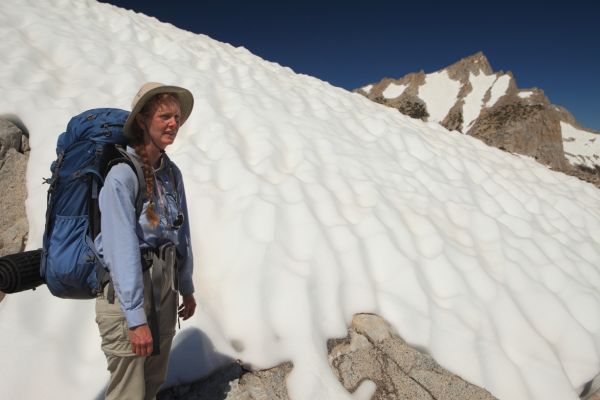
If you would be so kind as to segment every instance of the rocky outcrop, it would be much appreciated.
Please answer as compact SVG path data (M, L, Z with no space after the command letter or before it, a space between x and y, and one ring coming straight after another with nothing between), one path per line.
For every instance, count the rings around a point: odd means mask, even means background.
M21 150L21 143L23 134L19 128L11 122L4 119L0 119L0 169L8 151L12 149L17 151Z
M366 379L376 384L375 392L371 398L377 400L413 399L418 400L452 400L456 399L469 400L489 400L496 399L490 393L465 381L459 377L443 369L431 357L412 348L395 333L389 324L380 317L370 314L359 314L354 316L346 338L330 340L328 344L329 359L333 372L344 387L350 392L354 392ZM289 400L286 388L285 379L293 367L289 362L268 370L253 372L246 370L238 363L233 363L214 373L209 377L201 381L168 389L158 394L158 400L193 399L262 400Z
M577 166L569 172L569 175L575 176L582 180L583 180L592 184L599 188L600 188L600 166L594 169L588 168L584 166Z
M28 229L28 225L25 210L26 189L23 183L24 182L28 156L11 149L7 153L3 161L3 165L0 169L0 186L2 189L0 196L0 225L3 228L0 233L0 255L12 254L23 251L25 247Z
M425 102L418 97L418 87L424 83L425 73L421 72L409 74L399 80L395 80L390 78L385 78L379 83L373 86L369 91L368 97L373 100L380 103L397 109L404 114L417 119L426 120L429 116ZM398 97L392 97L384 91L389 88L392 83L397 87L406 87ZM361 89L357 89L359 93L366 94Z
M567 123L576 128L592 134L599 134L598 139L600 144L600 134L593 130L583 128L567 110L562 107L551 104L543 91L537 88L519 89L511 72L494 72L488 60L481 51L443 69L429 74L423 72L411 73L399 79L385 78L379 82L354 90L372 100L397 109L404 114L421 120L438 122L448 129L462 132L480 139L489 145L514 153L530 156L555 170L579 177L600 187L600 160L597 168L579 164L566 158L563 145L565 139L561 129L561 122ZM450 106L441 110L437 109L440 98Z
M6 120L0 120L0 188L0 225L2 229L0 233L0 256L23 251L27 237L28 227L24 204L27 196L25 181L25 176L28 157L28 142L18 127Z
M471 73L477 75L481 73L485 75L493 75L494 72L488 60L481 51L473 55L464 58L448 67L447 70L450 78L463 82L468 82Z
M29 154L29 147L27 138L18 127L9 121L0 118L0 228L0 256L19 252L24 250L28 231L28 224L24 205L27 195L25 181L26 168ZM0 302L5 295L0 292Z
M559 115L553 109L541 90L535 89L528 98L521 98L514 94L508 94L504 96L491 108L483 110L467 133L482 140L487 144L511 152L531 156L540 162L557 170L564 171L570 170L564 154Z
M439 366L431 357L412 348L397 335L393 331L389 324L378 316L369 314L359 314L354 317L347 339L333 340L329 342L329 358L336 374L346 389L353 392L366 378L376 384L376 390L372 400L413 399L433 400L468 399L490 400L495 398L487 391L469 383Z

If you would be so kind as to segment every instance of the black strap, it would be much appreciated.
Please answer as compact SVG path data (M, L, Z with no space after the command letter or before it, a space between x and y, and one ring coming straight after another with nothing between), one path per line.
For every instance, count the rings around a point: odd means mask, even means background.
M107 300L109 304L114 304L115 298L115 291L112 282L109 282L109 286L107 290Z
M98 254L95 253L96 261L96 266L97 288L97 293L103 293L104 288L107 284L111 283L111 279L110 274L108 270L105 266ZM110 303L114 303L114 299ZM93 248L95 252L95 245Z
M89 203L89 215L91 216L90 221L90 230L92 238L96 238L100 231L101 221L98 197L99 199L99 186L98 181L95 177L91 177L92 181L90 189L90 194L91 200Z
M51 216L54 201L53 197L54 191L58 181L60 169L61 169L64 158L64 151L59 154L57 159L54 165L51 178L45 180L50 186L47 193L47 207L46 212L45 227L44 240L46 240L46 237L50 235L50 228L51 230L50 221L51 221L50 214Z
M121 162L125 162L133 169L136 174L138 181L138 190L136 196L135 206L136 212L136 219L138 219L142 212L144 199L146 192L146 183L143 171L142 165L137 158L128 153L125 149L117 146L116 148L121 155L122 156L113 160L109 163L108 168L109 169L113 166Z
M157 258L151 270L151 311L149 319L149 325L153 340L153 349L152 356L159 355L160 353L160 331L159 327L160 315L160 310L163 276L163 266L161 261Z
M145 271L151 268L153 263L153 256L156 252L156 249L152 248L144 248L142 249L141 250L141 259L142 271Z

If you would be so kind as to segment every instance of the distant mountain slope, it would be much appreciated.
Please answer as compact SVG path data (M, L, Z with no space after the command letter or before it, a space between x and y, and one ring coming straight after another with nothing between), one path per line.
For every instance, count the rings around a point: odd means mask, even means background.
M409 74L399 79L386 78L377 83L367 85L354 91L376 102L396 108L404 114L427 121L437 122L450 130L456 130L483 140L487 144L512 152L531 156L554 169L600 184L600 133L583 128L565 108L552 104L540 88L519 89L511 72L494 72L483 52L479 52L474 55L467 57L448 67L428 74L422 71Z

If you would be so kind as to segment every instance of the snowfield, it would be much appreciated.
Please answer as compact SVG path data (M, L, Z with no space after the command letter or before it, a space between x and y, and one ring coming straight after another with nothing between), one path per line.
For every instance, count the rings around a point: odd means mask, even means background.
M423 123L319 80L263 60L244 50L181 30L148 17L90 0L5 0L0 3L1 64L0 73L0 115L20 122L29 131L31 151L27 176L30 250L41 246L46 195L42 177L48 177L56 141L71 116L90 108L112 106L127 109L138 87L147 80L188 87L197 99L193 114L168 152L183 172L188 195L194 249L197 314L176 336L168 385L203 377L230 359L240 359L260 369L289 360L295 364L287 385L293 400L368 398L366 389L353 397L339 384L327 362L326 339L344 336L354 313L373 312L387 319L405 341L429 353L444 367L505 400L574 400L585 383L600 372L600 191L592 185L552 171L530 159L491 148L476 139L448 131L435 123ZM100 396L108 377L94 318L94 301L57 300L43 288L6 297L0 304L0 387L4 399L88 399ZM440 78L427 84L443 84Z

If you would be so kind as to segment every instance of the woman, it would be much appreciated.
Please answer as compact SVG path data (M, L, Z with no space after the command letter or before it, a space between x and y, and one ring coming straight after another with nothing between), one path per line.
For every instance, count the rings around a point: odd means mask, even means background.
M127 150L142 161L146 188L138 188L139 182L134 170L125 163L114 165L107 175L99 199L102 231L95 242L110 272L111 280L96 301L96 317L102 340L102 347L107 359L110 379L106 392L106 399L153 399L165 379L171 343L174 335L177 315L185 320L193 316L196 305L193 294L192 272L193 266L185 192L180 171L164 152L165 148L174 142L180 127L188 118L193 107L193 95L183 88L155 83L145 83L133 100L131 113L124 127L124 132L131 145ZM146 193L142 214L137 218L135 208L136 191L145 189ZM179 297L176 288L182 296L183 302L178 309ZM177 266L175 271L175 249L177 256Z

